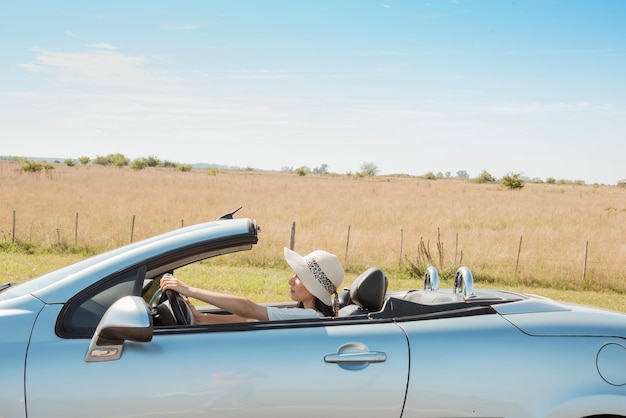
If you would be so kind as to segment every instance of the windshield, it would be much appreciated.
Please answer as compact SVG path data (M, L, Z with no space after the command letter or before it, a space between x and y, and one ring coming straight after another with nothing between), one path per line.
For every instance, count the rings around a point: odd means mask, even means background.
M0 291L0 301L7 300L16 297L22 296L26 294L30 294L62 279L75 272L97 263L106 257L110 253L106 253L97 255L62 268L58 270L53 271L19 284L7 285L4 289Z
M113 256L120 253L131 250L135 247L143 245L151 241L158 239L158 236L146 240L131 244L106 252L96 255L54 271L42 275L17 285L7 285L4 290L0 290L0 301L6 300L32 293L36 291L44 288L74 273L87 268ZM168 236L165 234L160 237Z

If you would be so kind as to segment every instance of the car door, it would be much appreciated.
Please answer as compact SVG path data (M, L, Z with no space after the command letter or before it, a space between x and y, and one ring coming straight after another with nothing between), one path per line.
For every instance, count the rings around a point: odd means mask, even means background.
M216 416L225 417L342 417L401 417L407 384L409 361L407 340L403 331L394 322L354 319L332 319L191 327L165 327L155 331L152 341L147 343L125 343L121 357L114 361L85 362L89 339L61 339L54 333L54 324L61 307L50 304L40 315L34 330L28 355L25 386L29 418L65 416L118 417L173 416L180 417Z

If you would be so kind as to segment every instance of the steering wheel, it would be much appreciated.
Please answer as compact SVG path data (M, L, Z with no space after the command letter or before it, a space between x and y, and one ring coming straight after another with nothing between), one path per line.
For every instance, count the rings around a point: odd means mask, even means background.
M191 320L192 316L189 308L179 293L173 290L166 290L165 292L167 301L168 301L170 309L178 325L187 325L191 324Z

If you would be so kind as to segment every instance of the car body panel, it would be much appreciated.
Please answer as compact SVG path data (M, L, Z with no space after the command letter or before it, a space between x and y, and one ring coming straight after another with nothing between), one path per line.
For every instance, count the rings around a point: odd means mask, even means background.
M26 359L31 332L38 315L44 304L30 295L25 295L18 298L0 302L0 416L7 417L21 417L25 415L26 400L24 390L24 374Z
M70 404L75 411L89 411L90 417L137 417L152 415L184 417L207 416L262 416L285 417L301 416L302 407L328 417L345 417L346 411L356 412L362 417L400 416L408 377L408 344L403 331L392 322L365 325L293 326L288 325L267 327L262 324L243 325L238 328L215 326L196 327L183 332L164 331L155 333L151 342L143 344L126 342L121 358L117 361L93 363L83 361L90 341L82 339L62 340L50 330L60 310L55 304L44 310L34 331L28 360L26 389L29 396L29 418L67 416ZM385 352L387 361L370 364L360 370L346 370L335 364L325 363L324 356L335 353L343 344L356 342ZM63 385L50 385L49 376L63 376Z
M610 385L599 374L596 367L597 351L608 341L620 341L616 339L585 337L532 337L525 334L498 315L483 315L463 318L448 318L423 321L409 321L400 323L410 337L411 347L411 373L404 417L437 417L494 416L521 417L578 416L557 413L576 403L580 414L584 409L597 414L602 408L595 401L602 397L613 398L613 408L606 411L626 411L626 387ZM581 401L583 395L588 399L585 403Z
M626 321L624 321L624 315L620 313L577 305L570 305L560 304L562 308L554 311L510 313L515 304L514 302L511 307L497 306L493 308L500 313L509 321L527 334L538 336L559 335L586 336L626 336Z

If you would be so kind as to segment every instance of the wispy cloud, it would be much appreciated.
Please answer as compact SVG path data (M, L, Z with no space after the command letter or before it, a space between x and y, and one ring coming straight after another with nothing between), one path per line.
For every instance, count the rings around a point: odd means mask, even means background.
M201 27L197 24L193 23L188 23L184 24L165 24L161 25L161 28L165 30L172 31L181 31L188 32L196 30L200 28Z
M591 112L612 113L616 112L614 108L611 104L594 104L586 102L573 102L571 103L513 103L501 105L485 107L482 110L483 113L489 113L497 115L504 115L508 116L538 114L573 113Z
M20 64L20 67L29 72L38 73L47 73L55 75L60 83L67 85L87 84L91 87L104 86L144 88L171 89L178 80L165 71L149 68L147 57L139 55L130 55L120 52L116 46L102 42L95 44L88 45L85 50L78 52L53 51L39 48L31 49L36 55L36 62Z
M390 50L374 50L370 51L354 51L349 54L353 56L364 57L378 57L401 56L409 56L410 54L405 52Z
M475 118L475 120L486 120L483 118L502 117L524 117L530 115L539 115L544 114L548 116L560 115L574 115L578 116L603 114L615 116L620 114L621 110L610 104L598 104L582 102L542 103L537 102L521 103L504 103L495 105L482 105L474 103L432 102L411 103L376 101L356 101L349 103L338 104L346 114L365 116L370 120L376 119L387 120L420 120L432 123L436 120L447 120L452 115L458 115L450 119L458 120Z
M281 79L292 79L297 78L292 74L290 74L285 71L275 70L260 69L258 70L243 70L230 72L225 78L237 80L238 79L262 80Z
M87 45L88 48L96 49L111 50L117 50L118 48L110 44L102 42L99 42L101 43Z

